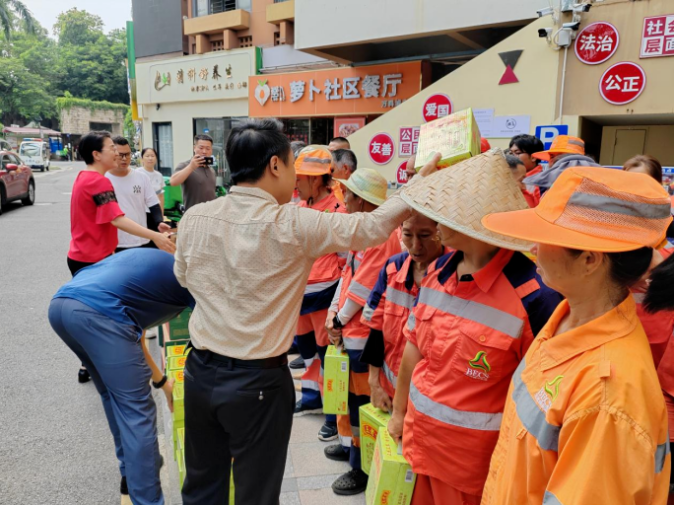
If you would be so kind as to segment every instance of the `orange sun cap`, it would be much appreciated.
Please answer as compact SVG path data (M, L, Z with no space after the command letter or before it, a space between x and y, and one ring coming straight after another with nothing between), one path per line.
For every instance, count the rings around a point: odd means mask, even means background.
M319 176L330 174L332 171L332 155L326 146L318 145L310 145L301 150L295 162L296 175Z
M489 230L503 235L537 243L542 243L580 250L604 252L619 252L635 250L645 246L656 248L665 240L667 227L672 221L670 199L665 189L648 175L598 167L572 167L564 171L534 209L491 214L484 217L481 222Z
M549 162L552 154L572 154L585 155L585 143L581 138L565 135L559 135L554 139L550 148L546 151L534 153L530 156L537 159Z

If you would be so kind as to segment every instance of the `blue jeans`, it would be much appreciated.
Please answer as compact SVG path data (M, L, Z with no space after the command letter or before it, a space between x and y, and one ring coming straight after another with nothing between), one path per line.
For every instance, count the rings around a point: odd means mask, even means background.
M163 505L164 501L159 478L160 461L156 428L156 408L150 388L151 371L146 362L141 346L139 330L135 326L120 324L78 301L66 298L52 299L49 309L49 320L53 329L71 350L77 355L89 372L102 400L109 427L114 439L116 454L120 464L121 475L126 476L130 497L134 505Z

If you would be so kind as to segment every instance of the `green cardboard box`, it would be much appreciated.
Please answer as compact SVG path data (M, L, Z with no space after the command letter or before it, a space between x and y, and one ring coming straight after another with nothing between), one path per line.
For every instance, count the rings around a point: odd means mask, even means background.
M175 388L175 384L184 384L184 371L183 369L177 370L172 370L168 369L166 374L168 379L169 380L173 379L175 382L174 386Z
M437 152L441 153L441 159L438 165L439 168L444 168L481 153L481 137L479 129L471 108L469 108L427 123L420 126L420 133L415 167L418 172Z
M331 345L327 348L324 364L324 387L323 410L325 414L348 414L349 367L349 359L347 354L343 351Z
M361 467L365 473L369 474L378 434L380 430L387 430L387 426L391 416L387 413L369 404L359 407L361 451Z
M173 390L173 417L174 421L184 420L184 383L175 383Z
M180 486L182 488L186 471L185 464L184 451L177 451L176 455L176 459L178 467L179 474Z
M175 318L169 322L169 334L170 340L175 340L189 338L189 319L193 310L187 309L184 311Z
M186 355L187 345L180 343L181 344L166 345L166 355L168 358L173 357L178 357Z
M172 371L182 370L184 369L187 356L181 356L172 356L168 358L167 370Z
M173 419L173 427L172 431L173 441L173 451L176 456L179 448L178 445L178 430L185 427L184 419L182 420L177 420Z
M398 446L384 428L379 432L366 490L366 505L410 505L416 478L410 466L402 455L398 454Z

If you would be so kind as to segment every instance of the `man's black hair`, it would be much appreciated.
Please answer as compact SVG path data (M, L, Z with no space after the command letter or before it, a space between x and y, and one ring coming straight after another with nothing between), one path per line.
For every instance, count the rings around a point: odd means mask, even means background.
M542 141L536 137L532 135L525 134L521 134L513 137L510 142L509 147L510 149L516 144L519 150L530 155L539 152L544 151L544 145Z
M260 180L264 175L265 170L273 156L277 156L287 164L291 153L290 141L283 133L283 124L276 119L269 118L267 119L249 119L241 121L232 129L226 145L226 155L232 179L234 185L241 183L252 183Z
M212 137L206 134L199 134L194 137L194 145L195 145L200 141L207 141L213 144L213 140Z
M122 136L117 136L113 137L113 139L114 144L117 145L122 146L129 145L129 141L126 138Z
M80 139L78 147L78 151L87 165L92 165L95 161L93 156L93 152L102 152L104 144L105 138L112 138L111 134L106 131L91 131Z
M329 143L334 142L345 143L350 146L350 143L347 138L338 136L339 137L335 137L329 141L331 142Z
M343 164L348 166L351 173L355 172L357 168L357 158L354 152L348 149L339 149L332 152L333 158L335 164Z

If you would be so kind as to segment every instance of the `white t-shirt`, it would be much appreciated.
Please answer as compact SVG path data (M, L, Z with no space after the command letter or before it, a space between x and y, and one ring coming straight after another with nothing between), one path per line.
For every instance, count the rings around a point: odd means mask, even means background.
M110 172L106 173L106 177L111 181L120 207L127 217L143 227L147 227L147 220L146 209L159 204L158 200L149 177L135 170L130 170L129 174L123 177L119 177L111 174ZM122 248L137 247L147 244L149 240L118 230L118 247Z
M164 193L164 189L165 185L163 175L159 171L155 170L151 172L147 171L145 168L142 167L134 169L137 171L143 173L151 179L153 189L157 195Z

